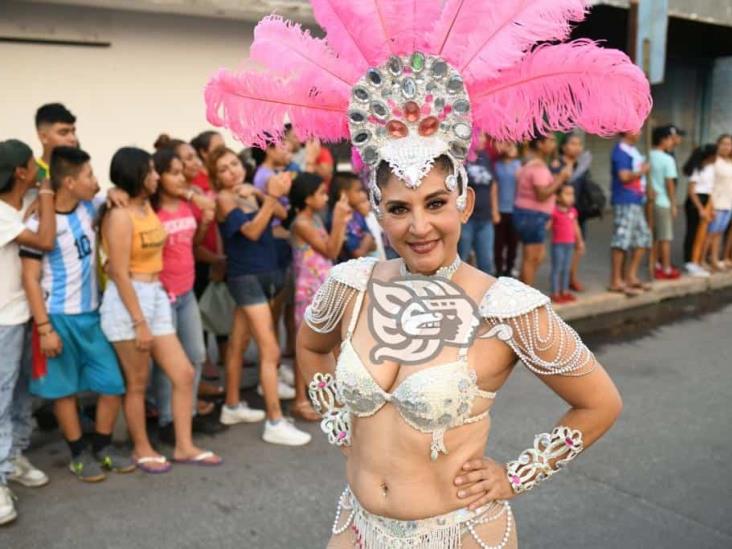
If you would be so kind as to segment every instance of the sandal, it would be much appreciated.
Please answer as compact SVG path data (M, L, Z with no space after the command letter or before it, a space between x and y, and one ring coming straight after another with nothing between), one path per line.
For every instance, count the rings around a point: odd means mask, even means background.
M322 418L313 408L309 401L304 401L297 403L293 404L291 408L291 414L296 417L302 420L309 422L316 422L321 420Z
M199 400L197 402L197 414L200 416L207 416L211 414L215 411L215 403Z
M620 287L607 287L608 292L615 293L623 294L627 297L635 297L640 295L643 293L642 290L628 286L624 286Z
M179 464L188 464L209 467L218 466L222 465L223 461L219 456L210 451L205 451L191 458L181 459L173 458L172 462Z
M169 472L172 467L170 463L165 456L147 456L149 457L135 458L134 461L137 468L148 474L160 474ZM163 465L163 467L152 467L148 464L156 464Z
M652 290L652 284L647 282L637 281L636 282L629 284L628 287L644 291L648 291Z

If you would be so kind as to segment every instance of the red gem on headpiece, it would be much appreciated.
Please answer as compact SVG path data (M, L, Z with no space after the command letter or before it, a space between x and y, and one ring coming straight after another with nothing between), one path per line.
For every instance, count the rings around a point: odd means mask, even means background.
M404 138L409 134L409 130L407 126L403 123L397 120L391 120L386 124L386 128L389 133L392 137L399 138Z
M439 122L437 118L433 116L431 116L421 121L419 125L419 134L424 137L430 136L437 132L439 126Z
M419 120L420 116L420 108L418 104L413 101L408 101L404 106L404 115L406 120L410 122L415 122Z

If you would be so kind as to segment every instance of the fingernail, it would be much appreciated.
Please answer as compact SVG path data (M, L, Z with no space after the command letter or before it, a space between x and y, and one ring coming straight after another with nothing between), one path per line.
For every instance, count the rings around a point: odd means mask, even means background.
M462 479L461 478L457 478L456 480L455 478L455 483L458 485L462 483Z
M458 497L462 497L461 498L465 496L465 492L463 491L459 491L458 493Z

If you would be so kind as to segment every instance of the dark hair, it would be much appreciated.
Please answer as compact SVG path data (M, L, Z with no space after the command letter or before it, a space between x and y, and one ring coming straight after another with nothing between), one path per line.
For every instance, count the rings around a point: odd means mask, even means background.
M115 186L125 191L132 198L139 197L144 191L144 182L150 171L151 167L150 162L152 158L149 153L141 149L133 147L123 147L116 151L111 161L110 170L110 179Z
M89 154L82 150L75 147L59 146L53 149L51 156L50 165L51 182L54 190L58 190L64 178L68 176L76 176L85 164L89 162L90 158Z
M77 118L61 103L50 103L42 106L36 111L35 120L36 128L38 128L42 125L59 123L74 124Z
M155 167L156 172L162 176L162 174L168 172L171 168L173 160L180 160L180 156L176 153L174 148L163 148L156 151L152 156L153 163ZM155 193L150 198L151 203L156 212L159 208L160 204L160 194L162 190L162 185L158 185Z
M287 218L282 224L285 228L289 229L297 214L305 208L307 198L315 194L324 181L321 177L315 174L306 172L301 172L295 178L292 183L289 194L289 199L290 205Z
M683 166L682 171L687 177L691 176L696 170L699 170L708 159L716 156L717 150L717 145L709 143L698 147L694 149L686 162Z
M361 182L357 175L351 172L338 172L334 177L330 185L329 190L328 209L332 210L339 199L342 192L350 190L355 185L361 185Z
M564 152L564 148L570 140L576 138L580 140L581 141L583 141L583 136L576 132L569 132L563 136L562 143L561 141L560 149L563 153Z
M176 150L181 145L186 144L186 142L180 139L172 138L169 134L163 133L158 136L158 137L153 145L156 151L164 149L169 149Z
M550 137L550 133L546 135L540 135L535 137L528 141L528 145L529 149L536 151L537 150L540 143L546 140ZM568 135L567 140L569 137Z
M11 139L6 141L0 142L0 146L5 147L12 147L18 151L17 157L17 161L12 163L16 164L14 169L7 174L7 178L0 179L0 193L11 192L15 184L15 169L26 166L33 156L33 151L28 145L21 141L15 139Z
M189 142L193 147L198 155L203 159L203 152L209 152L209 148L214 135L218 135L218 132L210 130L200 133Z

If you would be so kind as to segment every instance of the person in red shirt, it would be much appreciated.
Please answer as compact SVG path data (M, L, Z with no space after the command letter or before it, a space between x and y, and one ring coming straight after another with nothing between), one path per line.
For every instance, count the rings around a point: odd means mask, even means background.
M551 300L558 303L574 302L576 298L569 290L570 276L573 256L576 249L581 254L584 250L584 243L578 219L578 210L574 207L575 201L575 194L574 187L569 183L565 183L560 187L550 223L552 228L551 263Z

